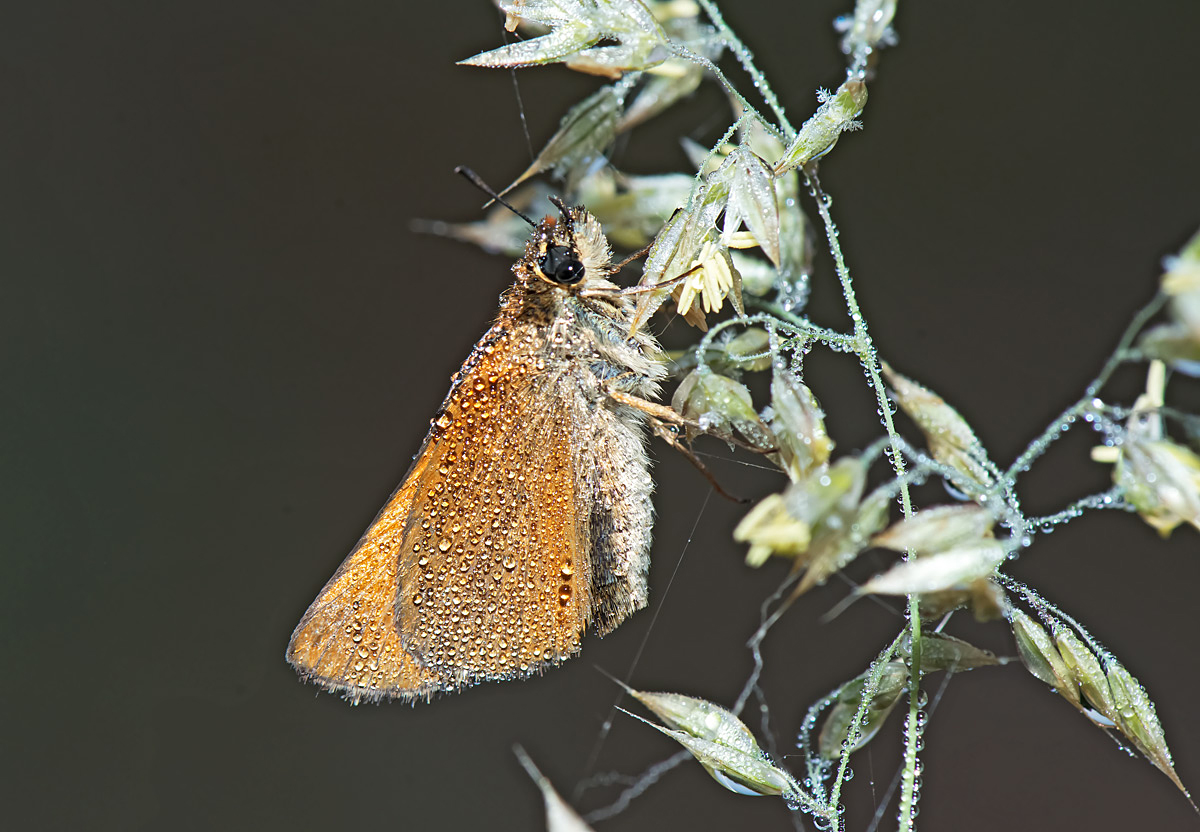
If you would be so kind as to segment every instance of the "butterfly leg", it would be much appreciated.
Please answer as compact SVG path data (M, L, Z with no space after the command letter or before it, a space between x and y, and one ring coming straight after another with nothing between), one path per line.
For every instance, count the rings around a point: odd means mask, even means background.
M607 394L613 400L642 411L651 417L675 426L685 428L697 434L709 435L741 448L755 453L766 454L779 452L777 447L763 447L750 444L730 434L716 431L680 414L672 408L614 389L610 386ZM614 381L620 380L619 376Z
M697 422L687 419L671 408L624 392L613 387L622 378L619 376L610 383L607 393L609 397L616 402L635 408L661 421L681 427L686 427L703 430Z
M647 414L649 424L653 432L688 459L709 482L717 493L733 502L746 503L751 501L730 494L720 485L709 470L679 438L679 428L695 429L699 432L706 432L700 424L684 417L671 408L617 390L609 389L609 396L615 401L638 409Z

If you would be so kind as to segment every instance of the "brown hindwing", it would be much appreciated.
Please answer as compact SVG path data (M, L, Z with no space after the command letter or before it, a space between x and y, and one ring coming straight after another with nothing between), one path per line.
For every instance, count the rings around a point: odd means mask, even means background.
M593 479L576 454L570 403L580 392L570 378L548 373L541 359L546 337L541 326L523 325L480 343L461 371L412 469L367 533L311 606L292 637L287 657L305 676L356 701L386 697L421 698L486 679L518 678L576 653L590 614L589 502Z

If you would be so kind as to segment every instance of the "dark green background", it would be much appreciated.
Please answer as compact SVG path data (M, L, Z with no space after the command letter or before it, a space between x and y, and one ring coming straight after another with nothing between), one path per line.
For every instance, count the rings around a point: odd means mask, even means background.
M412 217L475 219L481 198L450 171L465 162L502 185L528 162L508 73L455 67L453 61L500 43L498 19L486 3L50 2L7 4L0 39L0 463L3 479L0 648L4 667L0 797L6 822L25 829L540 828L540 799L509 751L519 740L567 794L580 776L616 692L594 665L623 676L645 638L633 684L732 701L750 667L744 644L783 565L748 571L728 535L742 509L714 498L684 460L655 444L660 495L650 609L561 669L525 683L483 686L427 706L350 707L299 682L282 657L290 629L403 473L453 372L484 328L507 277L508 262L407 229ZM1001 462L1008 460L1083 388L1160 275L1160 257L1177 249L1200 222L1196 44L1200 5L1178 3L905 3L865 114L866 132L847 136L822 168L873 333L889 361L948 396ZM923 829L1195 829L1196 817L1163 776L1122 752L1016 665L956 678L926 732ZM1196 599L1200 562L1196 531L1184 527L1166 544L1134 516L1097 516L1042 540L1011 568L1089 626L1151 690L1186 782L1200 788ZM839 581L799 603L768 641L766 688L784 747L808 702L859 671L899 624L887 611L863 602L827 625L817 621L846 591ZM815 88L839 83L842 61L828 23L847 4L740 2L727 10L798 122L813 109ZM604 829L791 828L781 803L730 795L688 763ZM845 452L878 435L860 371L846 359L813 359L808 374ZM1081 432L1037 467L1023 492L1030 511L1051 511L1106 482ZM627 170L685 169L674 135L725 124L719 96L709 91L675 122L638 129L618 162ZM595 81L550 68L520 74L535 144ZM896 728L858 758L847 801L851 829L863 829L897 762ZM665 739L619 713L596 769L634 772L675 751ZM714 466L728 487L763 494L781 481L734 464ZM1011 654L1004 626L956 621L954 631ZM827 264L818 276L816 315L842 325Z

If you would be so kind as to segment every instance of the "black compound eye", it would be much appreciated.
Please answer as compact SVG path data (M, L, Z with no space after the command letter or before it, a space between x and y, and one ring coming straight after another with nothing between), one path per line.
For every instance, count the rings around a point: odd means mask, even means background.
M542 273L553 282L565 285L571 285L579 282L583 278L585 270L583 265L571 250L564 246L552 246L547 249L540 262L539 267Z

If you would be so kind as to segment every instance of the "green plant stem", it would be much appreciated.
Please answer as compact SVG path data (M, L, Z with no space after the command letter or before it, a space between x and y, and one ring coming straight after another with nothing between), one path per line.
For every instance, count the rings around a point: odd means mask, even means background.
M1081 515L1087 510L1115 509L1129 511L1133 507L1121 500L1122 489L1117 485L1104 492L1084 497L1077 500L1058 512L1042 517L1031 518L1028 522L1028 526L1043 534L1050 533L1057 527Z
M1063 434L1063 428L1069 425L1082 415L1096 407L1094 399L1120 365L1131 359L1130 348L1134 340L1151 318L1159 312L1169 298L1160 291L1149 303L1136 313L1124 332L1115 349L1099 373L1087 387L1082 397L1070 406L1035 438L1005 472L1003 478L1007 488L1011 488L1016 476L1029 468L1036 459L1041 456L1052 442Z
M1106 383L1118 366L1129 358L1129 350L1134 340L1151 318L1159 312L1169 297L1160 291L1142 309L1137 312L1124 332L1116 348L1096 378L1085 391L1085 396L1089 399L1095 396Z
M734 87L732 83L716 64L706 57L695 52L684 45L671 41L668 45L672 53L678 57L697 64L705 68L717 79L725 90L738 101L744 112L752 115L764 128L778 139L783 140L783 131L768 120Z
M775 322L782 321L802 334L809 336L833 348L847 352L856 352L856 343L854 337L828 328L819 326L804 318L788 311L776 303L754 300L752 305L765 311ZM758 316L750 316L744 320L749 323L761 320Z
M858 305L851 278L840 244L839 233L830 212L830 199L822 190L815 173L808 173L808 181L826 230L827 239L834 258L836 271L841 284L846 305L854 327L854 350L871 378L884 427L891 443L891 459L893 467L898 477L903 477L906 469L892 415L892 409L881 375L878 359L868 331L867 324ZM913 511L910 493L906 487L901 490L902 511L905 517L910 517Z
M776 117L789 143L797 132L788 119L773 90L753 61L753 55L723 19L722 15L712 0L698 0L699 4L721 35L723 40L752 80L755 86Z
M903 832L913 829L914 810L918 799L916 784L918 746L922 729L920 718L920 687L922 654L921 623L917 596L911 595L908 604L908 617L912 643L909 673L909 710L906 718L904 764L902 776L898 828Z
M821 187L814 169L805 171L810 190L822 219L849 315L854 326L855 350L871 379L882 419L890 444L892 467L901 481L900 496L904 518L910 518L913 513L910 491L904 478L905 463L892 416L891 404L881 377L879 361L855 295L852 280L840 245L839 234L830 210L831 200ZM921 728L919 717L922 642L918 598L910 594L908 601L908 629L911 636L911 657L909 669L909 708L906 721L904 763L901 784L899 831L906 832L912 831L915 804L917 800L916 777L918 761L918 745ZM911 553L905 552L905 561L911 557Z
M850 728L840 756L838 769L830 792L829 803L831 807L836 807L840 797L840 792L848 766L855 735L861 727L867 711L868 705L877 693L885 666L896 654L907 632L905 627L885 649L878 654L868 669L858 709L850 723Z

